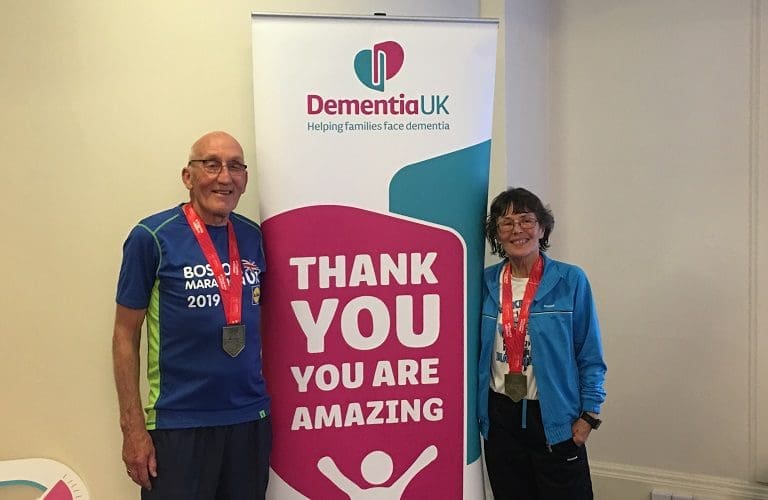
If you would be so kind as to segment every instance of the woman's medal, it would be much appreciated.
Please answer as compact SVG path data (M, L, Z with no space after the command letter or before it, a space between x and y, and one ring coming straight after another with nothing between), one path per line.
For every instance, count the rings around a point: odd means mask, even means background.
M519 402L527 396L528 390L528 382L527 377L523 372L522 362L523 358L524 344L531 305L535 296L543 271L543 261L539 255L532 268L526 288L517 322L514 321L514 310L512 292L512 281L510 265L506 265L503 271L502 282L502 332L509 365L509 373L505 374L504 385L504 393L515 402Z
M527 396L527 376L523 373L506 373L504 380L504 390L506 395L515 402L518 402Z

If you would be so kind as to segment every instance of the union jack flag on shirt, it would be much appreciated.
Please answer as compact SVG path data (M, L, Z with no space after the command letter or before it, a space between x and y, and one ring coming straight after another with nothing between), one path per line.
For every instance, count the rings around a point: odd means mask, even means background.
M244 270L247 271L253 271L259 274L260 270L256 263L252 261L246 259L242 259L242 265Z

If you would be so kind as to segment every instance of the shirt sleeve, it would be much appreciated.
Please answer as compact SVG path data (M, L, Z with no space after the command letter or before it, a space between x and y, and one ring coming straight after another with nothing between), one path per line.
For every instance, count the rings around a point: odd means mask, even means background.
M116 302L123 306L134 309L144 309L148 307L153 286L156 280L160 259L159 243L149 229L141 225L137 225L130 233L123 246L123 257L117 287Z
M576 360L579 373L582 410L598 413L606 395L604 387L605 376L607 368L604 360L600 329L595 306L590 285L585 274L580 270L578 278L574 311L575 346Z

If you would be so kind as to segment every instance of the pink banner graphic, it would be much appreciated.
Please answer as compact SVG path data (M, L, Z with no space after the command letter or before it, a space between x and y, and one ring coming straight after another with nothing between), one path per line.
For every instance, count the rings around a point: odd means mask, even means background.
M344 206L311 206L287 211L266 220L263 225L268 263L263 292L263 322L265 373L273 399L272 411L274 444L270 465L279 477L302 495L312 498L449 498L462 495L464 471L465 368L464 244L453 231L400 217Z

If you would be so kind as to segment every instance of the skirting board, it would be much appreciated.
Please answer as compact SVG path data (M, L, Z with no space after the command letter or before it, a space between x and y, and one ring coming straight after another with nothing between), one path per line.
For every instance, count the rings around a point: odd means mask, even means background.
M606 462L590 461L590 468L592 477L598 492L597 486L602 483L611 484L610 490L615 490L617 481L625 481L633 483L632 491L639 491L638 484L647 485L647 495L644 499L650 498L650 493L653 488L668 490L674 492L685 492L693 494L697 500L759 500L768 499L768 486L750 482L707 475L665 471L658 469ZM609 497L615 495L600 495L600 500L614 500Z

